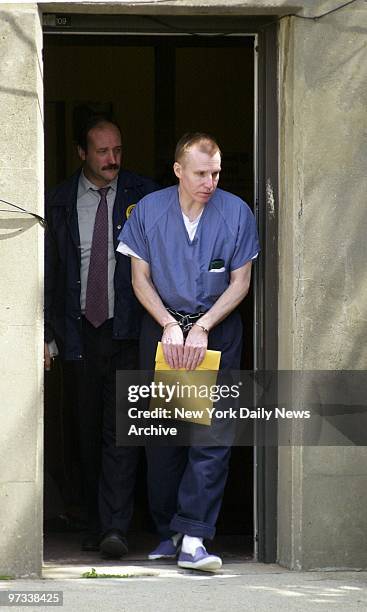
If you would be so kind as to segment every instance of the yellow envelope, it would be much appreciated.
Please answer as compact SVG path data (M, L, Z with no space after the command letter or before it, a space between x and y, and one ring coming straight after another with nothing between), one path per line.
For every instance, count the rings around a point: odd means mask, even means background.
M221 355L220 351L207 350L204 360L194 371L188 371L183 368L177 370L171 369L165 360L163 353L162 344L159 342L157 347L155 373L154 382L177 388L170 403L163 403L161 398L151 398L150 407L151 410L162 406L170 409L172 418L179 420L183 420L207 426L211 424L211 419L207 411L213 407L213 400L210 399L210 388L216 385ZM187 389L187 393L183 392Z

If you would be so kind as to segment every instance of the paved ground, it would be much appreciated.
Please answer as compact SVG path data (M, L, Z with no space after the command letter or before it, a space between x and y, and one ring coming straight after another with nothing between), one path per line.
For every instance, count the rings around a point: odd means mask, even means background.
M63 592L63 610L73 612L115 612L214 612L250 611L258 612L273 611L280 612L346 611L367 611L367 572L291 572L276 565L261 564L251 561L251 556L236 551L236 543L223 540L219 542L221 550L225 549L223 569L215 574L179 570L174 562L159 563L147 561L139 545L121 563L102 561L97 553L79 553L79 541L64 535L46 539L44 580L30 580L0 581L0 601L4 590L50 590ZM94 568L98 573L121 574L121 578L90 579L82 578L82 574ZM3 609L16 610L52 610L49 606L20 608L16 606ZM244 551L244 544L240 541L240 549Z
M79 576L91 566L48 565L44 571L45 580L19 580L0 583L0 597L2 589L41 590L63 590L64 603L62 609L66 611L95 612L104 611L135 612L176 612L249 611L262 612L277 611L312 612L317 610L330 611L363 611L367 610L367 572L318 572L300 573L290 572L275 565L266 565L249 562L245 563L227 563L221 572L214 575L188 571L179 571L174 564L163 564L140 562L133 564L104 565L95 564L97 572L125 574L126 578L92 579L83 579ZM25 609L37 610L41 608L31 607ZM52 608L43 606L44 611Z

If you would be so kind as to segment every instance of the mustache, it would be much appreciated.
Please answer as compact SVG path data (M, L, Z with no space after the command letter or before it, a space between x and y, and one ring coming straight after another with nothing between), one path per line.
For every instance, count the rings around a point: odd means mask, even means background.
M116 164L112 164L102 167L102 169L103 171L108 170L118 170L120 169L120 165Z

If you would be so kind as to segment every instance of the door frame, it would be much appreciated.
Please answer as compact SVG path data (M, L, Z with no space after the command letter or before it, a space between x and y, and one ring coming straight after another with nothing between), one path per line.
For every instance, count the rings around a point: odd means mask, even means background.
M278 212L279 208L278 151L279 128L278 123L278 29L277 22L261 29L258 33L258 104L258 125L255 131L258 137L257 152L257 200L258 224L262 254L255 271L255 312L254 339L255 369L265 371L278 371ZM257 560L267 563L274 563L277 559L277 501L278 467L278 447L267 445L264 428L261 422L255 424L254 468L255 472L255 547Z
M255 44L254 57L254 203L260 238L261 252L258 262L254 267L254 325L253 333L254 351L254 370L278 370L278 207L279 203L278 190L278 25L277 16L265 17L252 17L219 15L208 9L206 16L124 15L43 13L43 29L45 35L60 34L68 35L89 34L136 36L214 36L215 31L222 36L253 36ZM260 425L255 427L254 454L254 544L255 559L262 562L277 562L277 498L278 456L277 447L263 445L263 433Z

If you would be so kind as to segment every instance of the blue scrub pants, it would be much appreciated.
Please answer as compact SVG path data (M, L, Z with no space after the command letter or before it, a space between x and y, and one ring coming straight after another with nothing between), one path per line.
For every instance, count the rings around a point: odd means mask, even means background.
M194 446L190 447L146 447L148 470L148 491L151 513L161 540L166 539L177 532L188 535L210 539L214 537L216 523L220 509L227 477L231 448L227 446ZM212 330L209 335L208 348L222 351L220 370L233 369L240 369L242 338L242 322L238 312L233 312L221 323ZM161 340L162 329L147 313L143 319L140 343L140 367L144 370L153 370L157 343Z

